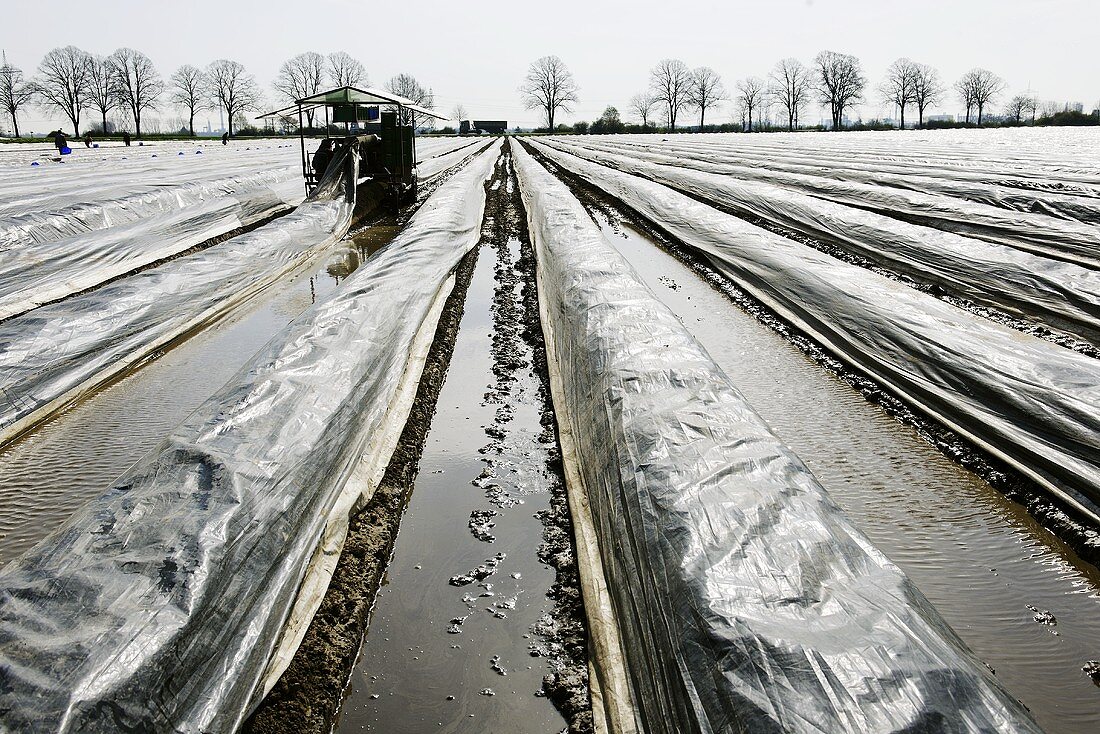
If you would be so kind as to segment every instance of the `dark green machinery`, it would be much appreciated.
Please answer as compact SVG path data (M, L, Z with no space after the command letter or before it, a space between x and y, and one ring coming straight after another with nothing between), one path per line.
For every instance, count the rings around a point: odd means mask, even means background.
M400 124L412 114L447 119L398 95L380 90L342 87L298 100L293 106L267 113L260 117L292 123L297 117L302 159L302 168L307 194L311 194L329 166L344 146L357 144L360 156L358 182L360 186L369 184L396 205L415 199L417 188L415 131L411 124ZM306 135L323 124L323 136L311 138L318 141L316 148L306 143ZM344 135L332 136L333 128L339 125L344 127Z

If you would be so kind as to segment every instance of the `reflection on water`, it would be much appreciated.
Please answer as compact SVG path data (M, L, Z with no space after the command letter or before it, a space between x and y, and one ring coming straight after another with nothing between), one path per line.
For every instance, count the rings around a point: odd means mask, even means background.
M336 288L367 256L347 240L336 245L335 254L297 275L279 282L220 322L146 364L143 368L90 397L0 452L0 564L10 561L64 522L75 509L104 491L124 470L159 443L160 439L233 376L275 333L312 304ZM386 233L372 235L374 242L390 241L396 229L391 227Z
M530 651L539 647L540 637L533 630L551 604L545 597L555 573L536 558L543 527L536 513L549 506L548 446L542 442L537 377L523 368L497 392L492 354L494 326L490 308L494 284L494 252L486 247L480 253L452 358L427 438L414 488L386 574L338 722L338 732L372 731L399 734L426 732L559 732L566 724L548 699L536 696L549 665ZM518 357L530 364L530 348L521 342Z
M898 423L813 362L792 345L734 305L677 260L625 225L613 228L603 223L607 235L661 300L676 313L778 435L797 452L859 528L913 579L970 647L1050 732L1095 733L1100 721L1100 690L1081 672L1082 664L1100 657L1100 573L1035 522L1024 509L942 455L911 428Z

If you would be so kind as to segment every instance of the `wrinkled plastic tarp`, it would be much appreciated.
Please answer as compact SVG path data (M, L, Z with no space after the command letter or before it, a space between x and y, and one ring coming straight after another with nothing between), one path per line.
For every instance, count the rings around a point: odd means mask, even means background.
M38 242L6 252L0 262L0 321L45 304L96 286L117 277L181 253L213 238L252 224L283 210L302 199L302 186L296 182L293 196L263 187L200 202L195 205L101 230L82 233L54 241Z
M348 278L339 289L302 314L267 345L237 375L101 496L73 516L64 526L0 571L0 723L12 731L116 732L125 731L233 732L249 712L333 506L343 487L390 416L390 405L406 370L411 343L454 267L479 239L485 200L483 184L497 156L491 150L443 185L392 242Z
M953 295L1047 325L1100 346L1100 272L1071 263L1035 255L1014 248L906 222L862 209L820 199L800 192L763 183L742 181L729 176L646 162L623 155L593 151L555 141L550 145L624 172L637 174L745 216L751 216L833 244L893 271L936 286Z
M0 323L0 445L9 440L94 387L134 366L155 350L184 333L215 320L343 236L350 224L355 201L352 169L333 166L332 175L317 194L286 216L225 242L116 281L86 293L38 308Z
M912 583L852 526L801 461L777 439L676 317L644 286L566 189L526 154L517 154L517 168L538 259L540 292L553 341L547 347L562 376L563 392L553 395L558 420L568 422L580 445L580 469L600 541L601 555L618 622L641 729L648 732L780 732L1039 731L1021 705L1012 699L966 648Z
M422 151L422 144L418 143L417 148L418 161L417 166L417 175L419 180L424 181L429 180L457 165L462 161L488 146L487 142L476 139L471 140L462 139L465 144L454 147L448 146L435 146Z
M120 170L90 172L73 181L56 182L40 192L15 191L0 211L0 252L39 242L48 242L83 233L99 230L196 205L202 202L260 187L276 187L285 198L302 189L297 168L282 163L275 166L270 157L257 157L249 155L233 166L195 164L194 159L182 158L173 165L179 170L159 168L152 172Z
M847 152L829 157L816 151L782 148L774 145L738 144L727 139L709 144L693 141L670 143L669 147L692 152L703 151L726 162L758 166L780 171L825 177L871 185L906 189L964 199L1005 209L1035 213L1094 224L1100 222L1100 189L1081 185L1072 193L1057 191L1060 182L1049 178L1013 177L1003 169L999 172L956 170L948 166L923 165L907 161L851 160Z
M1095 521L1100 521L1100 361L985 319L871 271L850 264L726 214L660 184L551 151L554 160L619 199L704 256L716 268L777 314L856 370L861 371L1004 461Z
M1094 268L1100 268L1100 228L1079 222L1057 219L1041 215L1013 211L938 195L836 180L818 176L811 176L723 162L723 155L703 152L693 153L677 150L666 154L649 152L634 148L628 154L652 162L674 165L802 190L818 197L974 237ZM585 143L585 147L624 153L622 144Z

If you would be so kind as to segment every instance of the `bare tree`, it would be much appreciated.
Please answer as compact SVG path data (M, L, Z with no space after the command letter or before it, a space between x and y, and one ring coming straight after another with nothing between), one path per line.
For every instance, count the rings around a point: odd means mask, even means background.
M142 53L130 48L120 48L112 54L111 59L116 68L116 94L122 106L128 109L134 122L136 137L141 137L141 116L144 111L155 107L165 88L159 73L149 58Z
M783 110L786 115L789 131L793 131L798 124L800 111L809 101L813 85L810 70L795 58L788 58L779 62L770 74L770 96Z
M452 118L457 120L460 124L464 120L468 119L467 114L468 114L464 106L460 104L456 104L453 109L451 114Z
M519 89L525 109L540 110L546 119L549 130L553 132L555 115L560 111L572 112L572 105L579 101L578 87L572 74L559 57L551 55L539 58L530 65L526 76Z
M36 93L33 84L26 82L22 70L7 63L6 59L0 67L0 105L11 120L12 124L14 137L19 138L18 115L20 110L32 101Z
M315 52L305 52L286 61L281 65L273 85L276 91L287 100L293 102L317 94L322 91L325 78L325 57ZM314 124L314 108L305 110L307 125L312 128Z
M737 100L744 114L748 132L752 132L754 112L758 113L766 98L767 88L764 80L758 77L750 77L737 83Z
M111 58L95 56L89 60L89 96L91 104L101 115L102 131L105 135L108 131L108 123L107 119L109 112L121 104L118 92L118 85L117 70Z
M970 123L972 111L975 104L973 81L969 73L958 80L954 85L960 101L964 104L966 110L965 119L966 124Z
M1006 116L1012 117L1017 124L1021 123L1024 116L1030 113L1033 118L1038 106L1038 102L1033 96L1025 95L1015 95L1009 102L1006 108Z
M926 64L917 63L913 65L915 69L913 100L918 110L918 126L923 128L925 111L928 107L939 102L944 90L936 69Z
M196 67L189 65L183 65L171 76L171 102L188 110L188 127L191 137L195 137L194 124L194 119L198 110L204 109L208 103L209 95L206 76L204 72Z
M210 97L212 103L225 110L228 120L228 132L232 136L234 119L246 110L254 109L261 99L261 92L253 76L247 72L243 65L235 61L222 59L212 62L206 72Z
M412 75L402 73L390 79L387 83L387 89L394 94L407 98L417 105L429 109L434 109L434 94L430 88L424 88ZM405 125L411 125L415 130L427 123L432 118L408 109L403 109L400 122Z
M830 51L823 51L814 58L814 64L817 74L818 91L822 102L830 108L833 130L839 130L842 124L845 110L862 100L866 82L858 59L853 56Z
M986 69L976 68L965 74L956 84L956 88L962 101L966 106L966 121L969 125L972 109L977 108L977 124L981 125L983 117L984 109L1004 89L1004 81L999 77Z
M900 128L905 129L905 108L915 102L915 92L917 84L917 69L915 64L907 58L899 58L888 68L886 77L882 83L879 90L884 101L897 107L900 111Z
M647 128L649 124L649 118L653 109L658 103L653 94L649 92L643 92L633 96L630 101L630 109L640 117L643 128Z
M705 120L706 111L713 108L726 98L726 91L718 74L709 67L699 67L692 71L689 92L689 104L700 111L700 132L702 132Z
M369 80L363 65L348 53L340 51L329 54L328 59L328 71L331 82L335 87L356 86L364 86L369 85Z
M677 114L690 104L690 98L692 83L692 75L688 68L682 61L675 59L663 59L651 72L651 90L656 101L664 105L669 131L675 132Z
M47 107L55 108L63 113L71 123L76 136L80 136L80 120L82 112L90 106L90 69L92 58L88 53L74 46L60 47L48 52L40 64L34 85L39 97Z

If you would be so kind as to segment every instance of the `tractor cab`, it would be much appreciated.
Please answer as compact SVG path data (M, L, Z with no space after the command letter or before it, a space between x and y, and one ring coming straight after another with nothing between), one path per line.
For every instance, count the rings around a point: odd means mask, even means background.
M347 86L296 100L294 105L262 115L260 119L271 119L292 125L296 122L299 134L302 170L307 196L313 192L340 148L357 142L360 158L357 185L378 192L395 206L415 199L417 189L416 142L413 120L418 117L445 118L399 95L371 88L363 89Z

